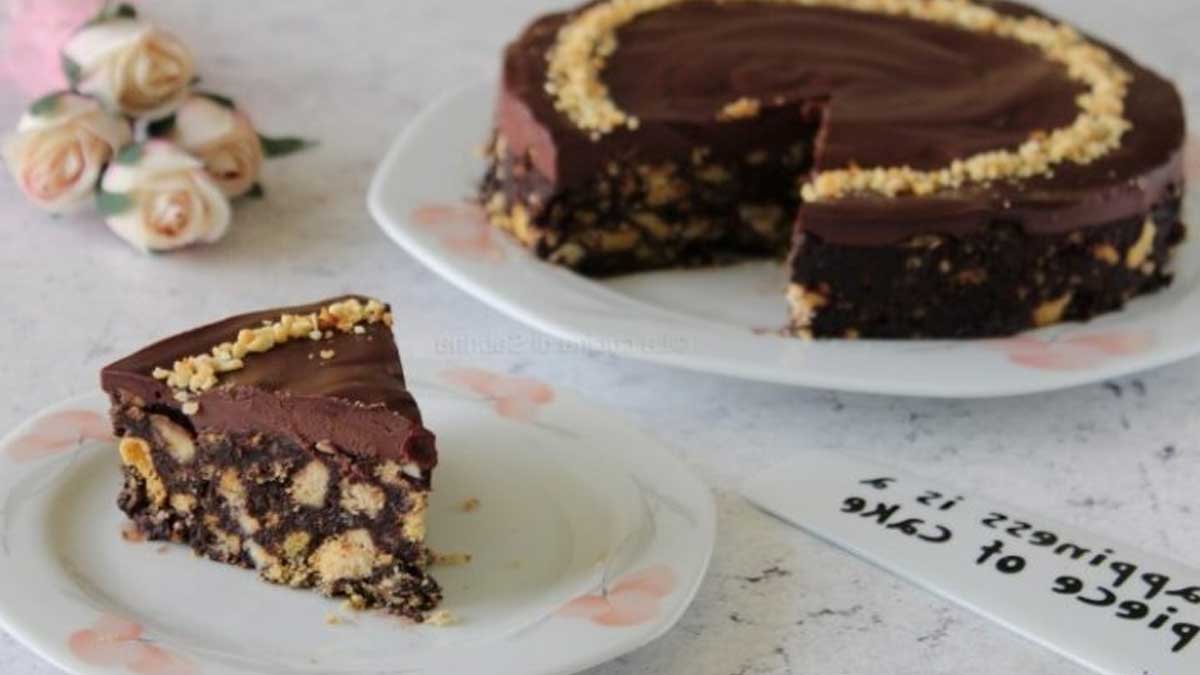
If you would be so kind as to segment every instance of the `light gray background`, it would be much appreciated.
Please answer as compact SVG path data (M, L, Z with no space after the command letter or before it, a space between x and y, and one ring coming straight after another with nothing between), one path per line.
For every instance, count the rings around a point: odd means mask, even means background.
M49 403L96 388L97 368L156 337L234 312L355 291L384 297L396 305L401 346L410 355L461 359L575 388L596 401L618 409L677 448L718 492L721 534L712 571L691 611L668 637L590 674L749 675L755 674L1074 675L1082 670L1002 630L754 511L735 492L743 477L785 459L799 447L849 448L1187 561L1200 558L1197 490L1200 479L1200 360L1134 378L1051 395L985 402L946 402L839 395L749 383L661 368L565 348L498 314L436 278L383 238L366 213L363 196L373 168L394 136L432 96L495 72L500 48L531 16L556 4L538 0L257 0L253 3L152 0L144 11L185 36L198 54L206 87L232 94L271 132L296 132L322 141L318 150L269 165L266 200L239 206L234 232L217 246L169 256L139 256L89 217L54 221L26 206L9 179L0 177L0 383L0 428L8 429ZM1191 0L1041 0L1042 5L1125 47L1178 80L1194 102L1200 82L1200 5ZM60 672L0 633L0 674L43 675ZM15 122L25 101L9 88L0 93L0 119ZM448 354L438 346L469 335L471 348Z

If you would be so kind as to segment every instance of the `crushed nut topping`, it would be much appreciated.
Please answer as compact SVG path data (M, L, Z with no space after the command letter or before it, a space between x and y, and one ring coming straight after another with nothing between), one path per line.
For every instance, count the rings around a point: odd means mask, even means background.
M1048 175L1056 165L1069 161L1086 166L1119 147L1122 137L1133 127L1125 117L1125 103L1131 77L1105 48L1087 41L1074 27L1033 16L1010 16L970 0L752 0L813 7L827 7L905 17L1012 39L1039 49L1050 60L1065 66L1068 77L1090 88L1076 100L1080 113L1070 126L1036 133L1016 150L997 149L967 157L939 170L923 171L907 167L853 167L816 173L800 190L807 202L833 201L853 193L872 192L890 197L903 194L924 195L969 184ZM620 128L637 129L638 119L622 110L612 99L601 75L608 59L617 50L617 29L643 15L690 0L609 0L589 7L563 26L548 54L546 91L554 98L556 109L596 140Z
M724 106L717 116L718 121L726 122L752 118L758 116L761 110L761 102L757 99L744 97Z
M213 347L210 353L187 357L177 360L170 369L157 367L151 375L176 390L175 399L184 402L189 401L189 395L206 391L217 385L220 375L240 370L245 366L244 359L253 354L262 353L293 340L305 340L318 341L332 338L336 332L357 334L363 323L392 325L392 315L381 301L371 299L364 303L354 297L321 308L318 312L305 315L282 314L275 322L265 321L261 327L240 330L234 340ZM332 350L322 351L322 358L332 358ZM331 357L323 356L330 351Z

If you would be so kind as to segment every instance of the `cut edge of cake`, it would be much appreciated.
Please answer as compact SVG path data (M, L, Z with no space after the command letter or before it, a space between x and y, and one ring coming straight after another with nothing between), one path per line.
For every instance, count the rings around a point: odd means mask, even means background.
M178 334L103 368L100 382L109 397L125 482L117 503L147 539L188 544L197 554L228 564L254 569L268 582L299 588L312 588L360 609L383 609L415 621L435 620L442 590L427 571L434 559L425 543L427 506L437 457L434 435L424 427L418 407L408 390L391 329L393 318L388 305L362 296L347 296L311 304L245 314Z
M622 112L616 85L603 80L606 65L619 59L624 39L594 58L579 59L578 41L601 43L655 12L678 17L664 7L681 3L640 1L628 3L594 2L536 19L506 51L502 88L480 196L491 224L508 232L540 258L590 276L606 276L758 256L788 257L789 333L802 338L994 338L1065 321L1083 321L1123 307L1130 299L1170 285L1172 251L1187 235L1181 214L1184 177L1181 154L1185 121L1178 89L1116 49L1028 7L961 2L963 11L991 17L989 26L1023 22L1038 29L1022 36L924 14L928 4L913 2L913 19L1006 41L1061 69L1062 91L1081 111L1072 126L1037 128L1017 151L1003 144L989 151L958 157L945 171L875 168L813 162L830 127L824 99L778 101L743 96L714 112L705 124L740 144L717 159L706 144L685 147L668 123ZM814 3L776 3L850 12L862 21L892 21L878 4L824 0ZM773 146L755 142L757 128L779 129L772 116L784 111L795 115L794 129ZM1091 194L1066 200L1053 191L1089 172ZM745 195L745 184L787 185L788 180L761 180L763 167L794 182L768 195ZM592 128L595 115L573 115L573 106L622 113L612 127ZM910 213L926 192L938 198L968 194L950 207ZM1104 142L1075 127L1103 117ZM1083 77L1078 58L1095 65ZM1085 48L1059 50L1056 40ZM737 4L711 3L731 13ZM1120 176L1117 162L1132 162ZM1028 39L1041 30L1049 40ZM1023 189L1036 196L1023 203ZM1104 97L1104 112L1092 109Z

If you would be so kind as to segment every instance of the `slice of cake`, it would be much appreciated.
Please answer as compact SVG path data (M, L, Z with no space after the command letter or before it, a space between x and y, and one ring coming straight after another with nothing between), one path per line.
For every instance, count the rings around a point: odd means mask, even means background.
M691 265L737 255L788 257L792 330L803 337L992 337L1107 312L1169 283L1171 250L1184 236L1181 208L1185 114L1177 87L1120 51L1058 20L1016 2L981 0L588 0L575 9L537 18L505 51L490 162L480 195L492 220L540 257L593 277Z
M303 306L270 310L238 316L166 339L104 368L101 383L112 402L111 414L126 479L117 504L150 539L185 543L212 560L256 569L265 580L345 598L357 608L382 608L420 622L441 601L440 587L427 571L432 556L424 544L426 507L437 457L434 435L423 426L419 409L407 388L393 334L390 308L377 300L350 297Z

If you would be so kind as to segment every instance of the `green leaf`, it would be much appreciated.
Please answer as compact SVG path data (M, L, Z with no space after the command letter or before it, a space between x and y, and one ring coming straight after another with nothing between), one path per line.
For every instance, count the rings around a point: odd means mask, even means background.
M260 139L264 153L269 158L276 158L294 153L316 145L316 142L296 137L270 137L260 134Z
M50 115L56 112L60 103L60 98L64 92L54 92L36 100L29 108L30 115L41 116Z
M67 55L63 53L61 60L62 69L69 83L74 87L79 83L82 78L82 70L81 66Z
M96 194L96 201L97 207L102 216L106 217L116 215L124 212L133 207L133 199L128 195L124 194L107 192L103 190L98 190Z
M149 122L146 127L146 133L151 138L162 138L169 137L172 133L175 127L177 117L173 114L170 116Z
M113 160L116 164L125 165L135 165L141 160L144 154L144 145L140 143L133 143L122 148Z
M194 94L208 99L231 110L236 110L236 103L230 98L220 94L204 91L196 91Z
M126 3L118 3L106 2L103 8L91 19L84 24L81 29L88 28L104 22L116 19L135 19L139 16L136 9L133 5Z
M265 190L261 183L255 183L247 193L243 195L244 198L249 199L263 199L266 195Z

